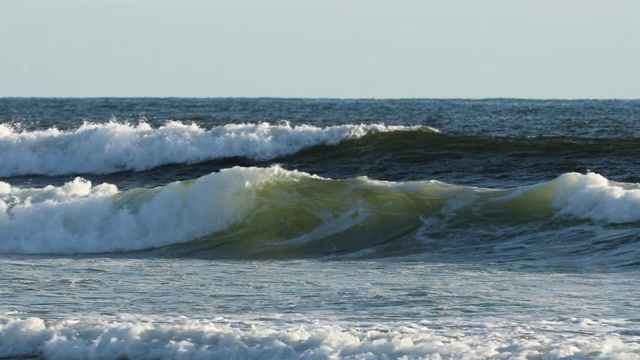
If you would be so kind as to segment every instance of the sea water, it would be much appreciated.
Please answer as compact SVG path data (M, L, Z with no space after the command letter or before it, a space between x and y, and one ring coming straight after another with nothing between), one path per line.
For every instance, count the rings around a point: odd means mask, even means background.
M640 359L640 293L639 288L640 194L639 177L640 101L415 100L249 99L0 99L0 358L91 359L439 359Z

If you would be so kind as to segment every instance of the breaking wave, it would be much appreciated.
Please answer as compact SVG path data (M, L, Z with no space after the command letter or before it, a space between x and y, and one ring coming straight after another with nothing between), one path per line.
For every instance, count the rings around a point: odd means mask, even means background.
M78 178L59 187L21 188L0 181L0 252L4 254L86 254L149 251L154 255L211 258L264 258L273 259L346 256L355 257L371 257L416 256L436 259L455 258L545 259L575 257L581 261L611 261L612 255L620 265L637 263L640 214L640 186L633 184L612 182L597 174L566 173L551 181L529 186L506 189L491 189L459 186L436 181L389 182L361 177L343 180L333 180L274 166L267 168L230 168L194 180L170 183L166 186L119 191L115 185L107 184L92 185L90 181Z
M171 120L157 129L144 122L135 125L112 122L104 124L85 123L75 130L63 131L53 128L44 130L22 131L14 126L0 124L0 177L6 177L23 175L104 174L122 171L142 171L163 165L182 163L191 164L220 158L243 157L258 160L266 160L294 153L306 148L319 145L334 145L346 139L360 138L370 133L424 129L428 131L437 131L421 127L375 125L340 125L321 128L309 125L292 126L286 122L278 124L261 123L253 124L229 124L206 129L196 124L186 124Z

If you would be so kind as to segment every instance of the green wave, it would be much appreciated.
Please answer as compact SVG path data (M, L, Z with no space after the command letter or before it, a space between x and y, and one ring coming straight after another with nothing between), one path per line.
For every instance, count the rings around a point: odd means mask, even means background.
M22 189L0 182L0 254L132 254L139 251L145 256L245 259L280 259L402 257L437 261L460 260L510 261L515 260L602 262L616 264L635 264L640 254L640 188L638 184L613 182L595 173L566 173L551 181L528 186L500 189L461 186L433 180L390 182L361 177L346 179L330 179L275 166L267 168L235 167L187 181L175 182L164 186L120 191L112 184L92 185L90 181L78 178L60 187Z
M531 186L509 189L487 189L452 185L436 181L390 182L375 181L365 177L341 180L302 176L269 179L254 191L255 201L244 218L223 231L210 234L194 241L157 250L156 255L200 258L273 259L403 257L438 260L455 259L462 260L477 259L484 260L561 259L582 253L582 259L600 251L592 244L605 243L617 251L622 246L637 244L639 213L627 221L607 212L609 204L593 205L593 201L608 201L603 194L580 194L599 178L596 174L566 174L556 180ZM618 186L608 183L601 190L606 193ZM572 197L578 197L580 201L576 204ZM571 198L563 201L563 194Z

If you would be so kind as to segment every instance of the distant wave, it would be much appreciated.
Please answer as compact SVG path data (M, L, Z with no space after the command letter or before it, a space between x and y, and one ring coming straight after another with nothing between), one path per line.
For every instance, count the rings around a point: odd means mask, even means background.
M374 132L362 137L353 137L340 144L341 149L346 152L363 151L374 151L380 153L392 151L411 150L419 155L436 154L443 156L472 156L480 154L499 154L503 156L526 157L546 157L560 154L569 155L575 158L604 156L617 157L639 156L640 138L616 138L554 137L541 136L533 137L494 137L475 135L466 135L442 133L438 131L423 131L427 128L409 128L408 131Z
M507 166L511 176L527 177L527 172L533 175L579 171L593 167L605 167L613 163L618 167L630 169L628 174L618 173L618 178L634 181L635 158L639 155L640 138L624 138L614 139L559 137L489 137L474 135L444 134L433 128L421 126L406 126L375 124L357 124L322 127L301 124L294 126L286 122L275 124L264 123L230 124L207 129L198 125L170 121L159 127L153 127L147 123L129 124L114 122L99 124L85 123L76 129L63 131L55 129L29 131L20 130L18 126L0 125L0 177L34 175L55 176L75 174L108 174L125 171L144 171L167 165L184 165L205 164L210 161L228 161L224 165L267 165L271 161L288 162L295 168L297 164L324 164L324 170L345 164L376 164L380 167L401 171L398 167L431 163L447 171L448 160L465 167L493 164L487 171L500 166ZM529 168L526 173L516 173L519 169L515 163ZM463 173L465 168L455 167L456 173ZM214 169L205 167L206 173Z
M140 251L155 251L154 255L193 256L203 258L298 258L336 256L368 257L373 256L463 256L467 259L499 256L548 258L552 256L599 256L604 249L613 256L622 256L620 264L637 261L640 214L640 189L637 184L614 183L597 174L566 173L550 182L510 189L487 189L458 186L435 181L383 182L363 177L345 180L333 180L275 167L265 168L231 168L190 181L177 182L151 189L140 188L121 192L112 184L93 185L88 181L78 178L60 187L19 188L0 182L0 254L83 254Z
M194 124L170 121L155 129L145 122L134 125L112 122L101 124L85 123L75 130L63 131L54 128L34 131L22 131L14 126L0 124L0 177L24 175L104 174L122 171L143 171L162 165L182 163L188 164L229 157L244 157L259 160L265 160L294 153L306 148L319 145L334 145L346 139L360 138L370 133L414 130L421 127L374 125L341 125L322 128L308 125L293 126L286 122L278 124L261 123L253 124L232 124L206 129Z

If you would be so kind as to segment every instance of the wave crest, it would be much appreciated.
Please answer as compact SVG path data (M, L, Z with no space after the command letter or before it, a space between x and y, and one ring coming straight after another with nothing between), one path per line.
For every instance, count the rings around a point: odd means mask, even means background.
M266 160L294 153L306 148L318 145L334 145L346 139L360 138L370 133L413 130L417 127L377 125L341 125L321 128L309 125L292 125L287 122L276 124L263 123L229 124L206 129L194 123L188 124L170 120L156 129L144 122L133 125L113 121L105 124L85 123L75 130L61 131L55 128L35 131L21 131L14 127L4 124L0 124L0 176L5 177L31 174L44 175L85 174L103 174L124 171L141 171L168 164L184 163L188 164L229 157L243 157L259 160Z
M611 249L625 248L630 262L637 252L635 246L640 218L640 188L634 184L614 183L597 174L567 173L551 181L530 186L508 189L490 189L460 186L434 181L393 182L377 181L364 177L342 180L333 180L275 166L268 168L231 168L196 179L150 189L140 188L121 192L111 184L94 185L79 178L60 187L17 188L0 181L0 252L7 254L89 254L156 249L154 255L214 258L301 258L327 256L462 256L466 258L509 255L515 258L575 253L593 253L600 250L592 244L612 244Z

